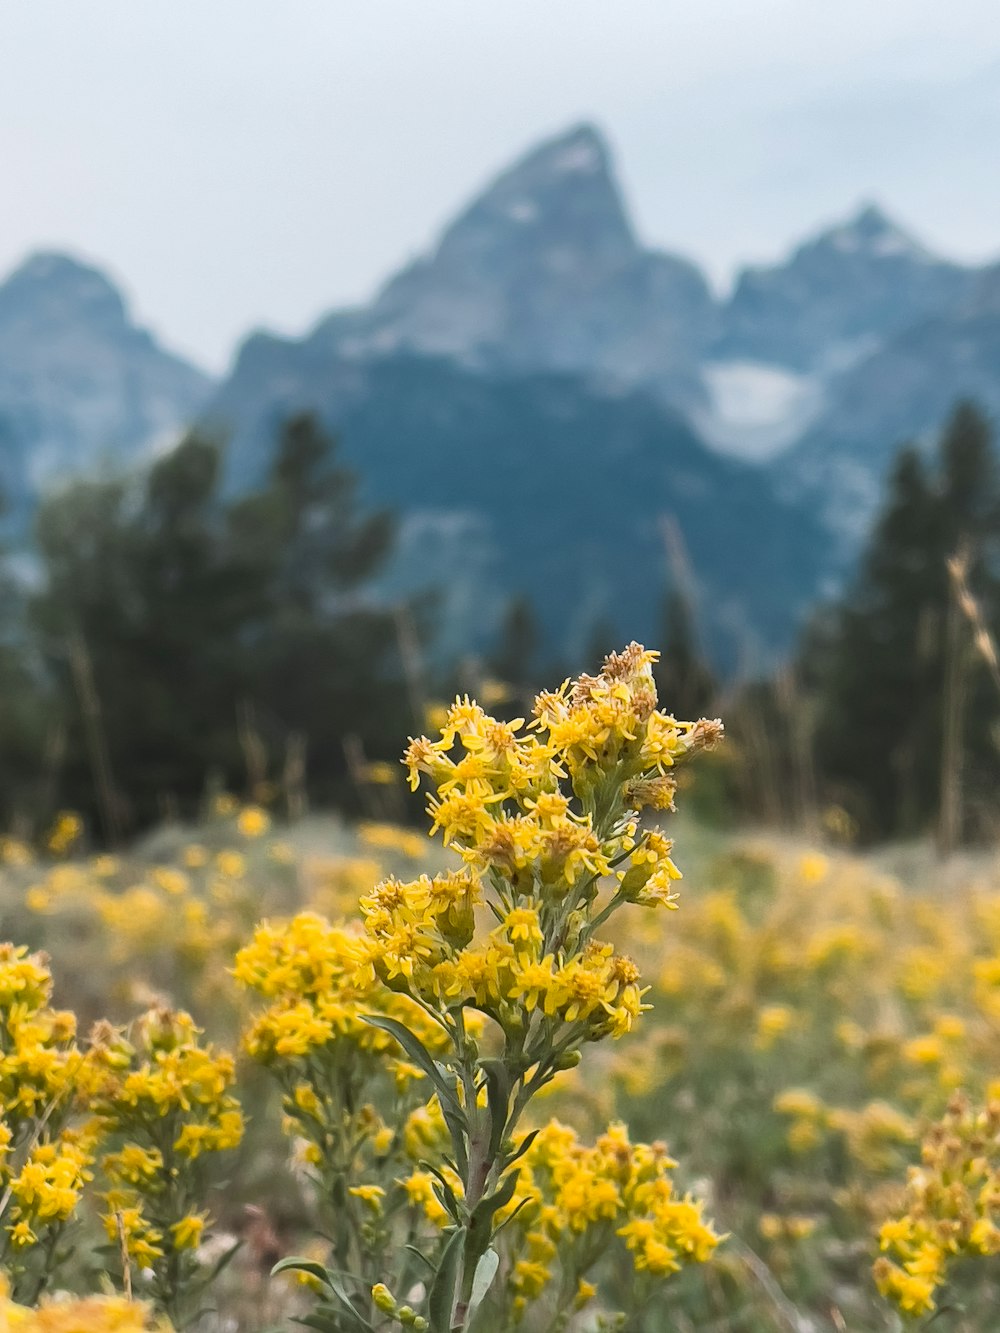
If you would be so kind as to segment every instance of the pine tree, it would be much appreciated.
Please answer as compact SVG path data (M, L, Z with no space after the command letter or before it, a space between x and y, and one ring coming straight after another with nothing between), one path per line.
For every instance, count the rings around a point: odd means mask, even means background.
M44 579L30 609L53 683L55 712L67 729L67 744L59 800L93 814L109 837L154 821L169 809L194 814L210 774L237 791L279 770L291 746L307 752L309 785L322 800L348 796L343 740L348 733L360 737L370 758L389 756L407 723L405 695L399 686L394 621L368 594L370 579L391 546L392 528L387 515L359 512L353 476L336 465L334 442L309 418L296 418L283 429L271 478L259 491L231 502L221 492L220 451L215 441L192 434L141 477L74 484L42 505L36 526Z
M489 670L501 681L519 691L530 689L533 682L540 642L540 633L536 617L530 601L525 595L515 595L508 604L500 627L497 644L489 658Z
M264 740L278 753L300 738L308 742L310 790L322 801L347 797L344 740L358 736L368 758L395 756L396 738L414 726L402 675L396 624L392 612L372 598L369 584L391 552L395 526L388 511L363 512L358 504L356 476L336 463L336 442L311 413L291 418L281 431L269 485L230 512L230 530L238 550L263 546L267 553L266 612L253 627L255 646L252 680L246 696Z
M693 616L687 598L675 587L667 595L663 608L662 655L656 671L657 690L663 705L679 718L694 719L704 716L709 711L716 688L711 671L703 659L698 645Z
M585 643L582 662L578 669L595 674L607 656L620 648L619 635L611 619L606 614L597 617L591 627Z
M890 477L887 497L854 584L802 667L818 684L817 760L829 797L848 807L869 836L910 835L927 830L937 817L942 801L942 753L949 685L956 688L954 652L961 653L958 689L973 688L980 697L988 682L970 657L968 633L955 634L953 602L946 560L960 547L970 551L973 584L993 615L997 604L995 571L1000 550L1000 484L988 426L976 409L965 403L955 410L942 435L932 466L912 446L901 450ZM974 784L989 783L998 759L984 727L972 728L968 709L962 706L957 723L962 766Z

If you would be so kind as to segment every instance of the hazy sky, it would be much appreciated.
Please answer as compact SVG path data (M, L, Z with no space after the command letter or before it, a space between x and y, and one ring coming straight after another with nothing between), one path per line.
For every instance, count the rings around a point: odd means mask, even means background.
M1000 0L589 0L17 0L0 8L0 270L6 271L33 247L63 247L104 264L125 286L140 317L171 345L221 370L239 338L255 325L302 332L321 311L365 297L389 272L422 248L469 194L532 142L586 117L610 136L639 229L648 242L685 252L705 263L721 284L741 261L769 259L802 234L873 196L941 251L972 260L1000 255Z

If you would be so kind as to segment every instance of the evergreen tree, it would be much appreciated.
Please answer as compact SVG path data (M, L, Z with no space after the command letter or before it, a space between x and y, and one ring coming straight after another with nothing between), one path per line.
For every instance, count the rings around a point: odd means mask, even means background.
M662 655L656 669L657 689L662 705L679 718L691 720L707 715L717 688L713 677L699 650L692 613L687 599L679 589L674 588L667 594L663 610L661 639Z
M956 622L946 562L959 548L969 551L972 583L991 616L995 616L1000 532L1000 481L987 423L973 407L963 403L948 421L931 467L912 446L901 450L890 477L887 497L853 587L803 659L803 672L818 688L817 759L830 798L848 807L868 836L910 835L927 830L936 818L942 801L942 747L949 688L955 690L955 666L948 653L961 653L960 689L972 689L989 709L988 680L972 659L968 632L949 637L948 626ZM997 756L986 727L971 724L971 712L963 706L959 723L962 766L973 788L996 783Z
M30 608L53 682L55 710L67 729L66 753L58 799L95 815L110 838L171 811L194 812L210 776L240 791L277 773L291 745L307 752L311 788L322 798L347 795L343 739L356 734L373 758L393 753L406 709L393 674L395 643L392 616L372 604L364 589L392 541L388 516L358 514L353 478L335 465L334 444L311 419L296 418L283 430L270 482L254 494L226 503L220 491L220 454L216 442L192 434L141 478L76 483L42 505L36 526L45 580Z
M54 716L39 660L29 637L26 621L27 597L23 580L16 577L11 556L0 549L0 694L5 702L0 712L0 815L5 827L23 835L30 831L33 811L47 802L46 788L50 783L52 768L62 746L62 733L58 718ZM0 500L0 516L4 507Z
M536 617L529 599L522 594L510 599L502 621L497 644L489 660L489 670L501 681L519 690L531 689L534 678L540 642L540 635Z
M621 648L619 637L609 616L601 615L594 621L586 641L581 669L588 673L596 674L607 656Z
M391 551L395 525L388 511L359 512L356 476L335 464L336 444L313 415L293 417L281 431L269 487L233 508L229 525L237 550L261 549L266 553L265 612L255 626L252 680L247 697L264 740L279 754L298 738L308 743L310 791L321 800L344 799L347 770L343 748L345 737L358 736L368 756L394 756L399 738L415 725L401 674L396 624L392 613L372 600L368 585Z

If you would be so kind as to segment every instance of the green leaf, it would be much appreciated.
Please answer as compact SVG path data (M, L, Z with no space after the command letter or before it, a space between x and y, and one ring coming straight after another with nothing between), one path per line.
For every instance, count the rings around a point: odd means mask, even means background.
M442 1102L442 1111L451 1139L456 1171L462 1177L466 1177L468 1173L468 1153L466 1145L466 1138L468 1130L468 1123L462 1110L451 1109L448 1104Z
M491 1195L484 1197L473 1211L470 1222L470 1230L480 1234L486 1229L492 1230L492 1220L495 1214L509 1203L515 1191L519 1172L515 1169L503 1179L497 1190Z
M488 1248L481 1256L477 1264L471 1287L468 1309L468 1315L470 1319L486 1296L495 1277L499 1266L499 1256L496 1250Z
M522 1199L514 1210L496 1229L494 1236L498 1234L501 1230L512 1222L517 1216L529 1203L531 1199L527 1198Z
M418 1258L431 1272L435 1272L435 1266L432 1260L414 1245L408 1243L404 1248Z
M464 1220L460 1211L458 1201L452 1189L442 1178L433 1183L431 1187L438 1199L449 1215L457 1225L462 1225Z
M418 1037L399 1021L380 1015L364 1015L363 1021L390 1034L431 1080L438 1094L444 1116L452 1141L453 1149L460 1175L466 1176L468 1167L466 1140L468 1133L468 1122L453 1087L449 1086L445 1076L446 1071L436 1062Z
M327 1271L320 1263L305 1256L289 1256L276 1263L270 1272L272 1277L291 1270L303 1272L315 1278L325 1286L330 1286Z
M340 1333L341 1325L340 1316L326 1306L326 1314L322 1311L307 1315L294 1317L294 1322L301 1326L318 1330L318 1333ZM275 1333L283 1333L279 1328Z
M430 1321L431 1333L451 1333L451 1323L460 1268L466 1237L465 1229L460 1227L453 1231L442 1254L438 1269L428 1295L428 1312Z
M335 1274L317 1262L305 1257L292 1256L278 1262L271 1271L272 1276L291 1270L303 1272L315 1278L329 1289L352 1318L356 1327L367 1333L374 1333L373 1327L355 1307ZM321 1312L317 1312L316 1318L322 1318ZM335 1324L330 1326L335 1331Z
M454 1092L445 1081L440 1067L417 1036L402 1023L394 1019L379 1015L363 1015L363 1021L391 1035L411 1058L433 1082L444 1108L446 1104L458 1111L461 1109Z
M367 1333L374 1333L373 1326L361 1315L353 1304L337 1278L329 1274L328 1281L330 1286L337 1298L355 1320L360 1328Z
M508 1167L521 1158L530 1148L539 1134L540 1130L536 1129L526 1134L517 1148L506 1160L506 1166Z
M490 1059L480 1062L486 1080L488 1105L491 1118L491 1129L489 1149L489 1160L494 1160L498 1154L505 1134L509 1113L511 1082L509 1071L503 1061L496 1059Z

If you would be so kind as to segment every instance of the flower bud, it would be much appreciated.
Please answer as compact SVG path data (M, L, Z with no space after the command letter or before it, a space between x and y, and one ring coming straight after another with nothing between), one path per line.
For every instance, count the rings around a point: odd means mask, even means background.
M382 1282L372 1286L371 1293L372 1299L377 1308L387 1314L395 1314L397 1309L395 1300L388 1288Z
M554 1067L559 1070L568 1070L574 1068L580 1064L581 1058L581 1052L578 1050L568 1050L560 1055L554 1063Z

